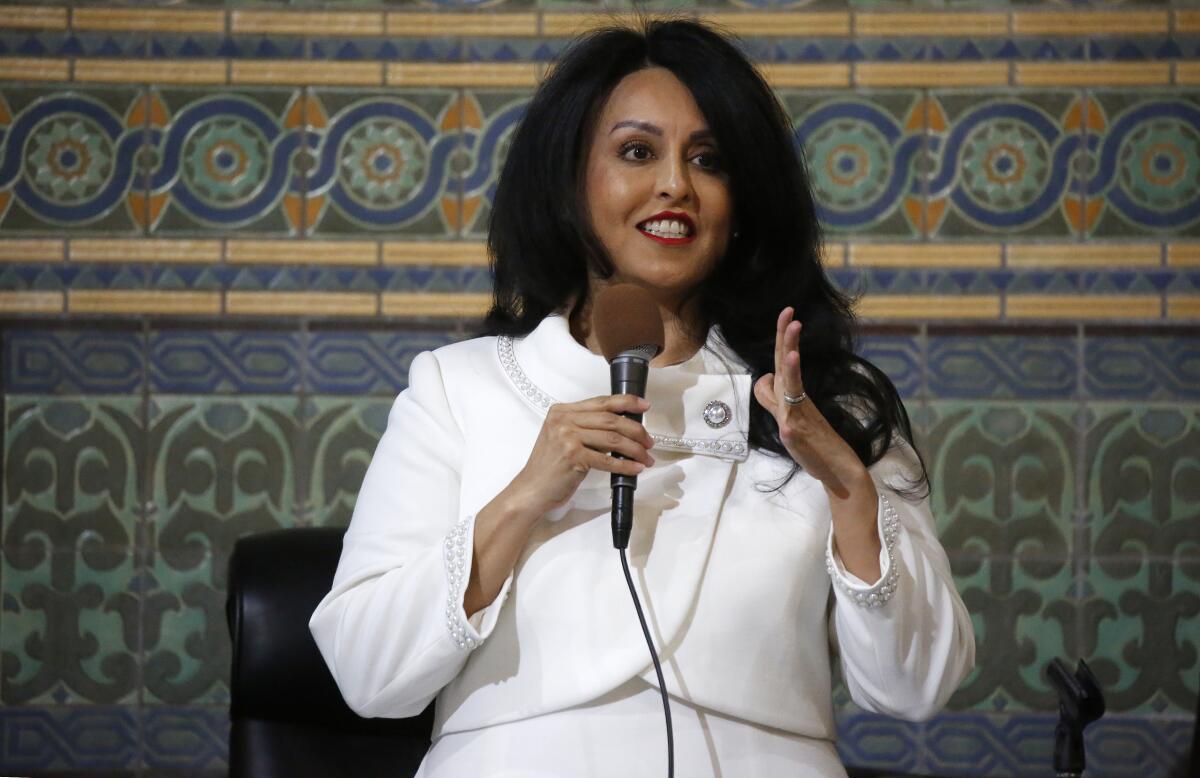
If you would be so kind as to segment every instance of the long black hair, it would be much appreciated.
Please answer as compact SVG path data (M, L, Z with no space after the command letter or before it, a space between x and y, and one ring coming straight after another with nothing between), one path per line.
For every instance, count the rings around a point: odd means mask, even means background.
M571 45L536 92L513 135L494 198L488 243L494 277L494 302L483 324L488 334L528 335L546 316L587 298L589 272L603 279L612 276L612 262L590 226L581 182L592 128L608 95L625 76L648 67L667 68L690 90L714 137L728 178L736 228L724 255L695 293L704 328L717 325L726 342L751 369L754 379L774 370L775 321L784 306L792 306L803 325L801 347L803 384L813 403L866 466L878 461L898 437L912 443L910 423L898 394L886 375L854 352L855 321L850 299L831 284L820 264L821 234L807 177L789 117L763 78L729 40L701 23L683 19L643 21L638 27L613 27L590 32ZM749 437L752 446L787 455L771 414L752 398Z

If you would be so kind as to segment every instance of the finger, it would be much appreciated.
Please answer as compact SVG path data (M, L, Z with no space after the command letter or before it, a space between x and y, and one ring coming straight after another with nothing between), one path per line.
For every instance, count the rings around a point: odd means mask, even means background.
M776 374L780 371L784 352L783 348L784 337L784 333L792 317L792 311L791 307L785 307L781 312L777 318L774 357L774 365Z
M591 429L583 429L578 432L579 439L587 448L602 454L615 453L650 466L654 465L654 460L642 444L616 432Z
M786 393L793 396L799 395L803 390L803 383L800 371L800 357L797 351L792 350L787 352L784 359L783 374L783 388Z
M584 452L584 459L589 468L607 472L633 476L637 476L645 470L646 465L632 459L621 459L589 449Z
M570 405L573 411L606 411L612 413L643 413L651 407L649 401L636 395L628 394L621 394L617 395L604 395L587 399Z
M577 427L616 432L634 441L639 442L644 448L651 448L654 444L653 439L642 424L632 419L614 413L601 411L591 411L577 413L572 420Z
M774 413L777 406L774 387L774 373L769 373L762 376L755 383L753 388L754 394L759 403L770 412Z

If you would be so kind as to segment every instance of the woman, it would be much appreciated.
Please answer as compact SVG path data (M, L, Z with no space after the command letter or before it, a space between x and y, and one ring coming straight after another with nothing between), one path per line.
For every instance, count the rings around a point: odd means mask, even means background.
M974 662L971 626L936 538L903 406L887 377L852 353L852 315L821 269L815 211L786 116L762 79L726 39L693 22L673 21L593 33L571 48L536 94L511 144L495 199L490 238L497 285L486 336L416 358L363 484L332 591L313 614L312 631L350 706L365 716L410 717L438 697L435 740L419 775L596 776L664 774L662 711L651 664L608 532L609 472L640 476L630 556L672 700L679 776L844 775L833 745L831 640L853 699L868 709L919 719L941 707ZM647 400L608 394L608 371L589 326L590 302L601 288L620 281L649 291L665 320L665 349L652 363ZM644 426L618 414L645 411Z

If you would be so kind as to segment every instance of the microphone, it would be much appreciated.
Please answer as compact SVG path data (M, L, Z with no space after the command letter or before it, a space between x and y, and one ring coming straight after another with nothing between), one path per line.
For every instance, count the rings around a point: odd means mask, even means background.
M611 394L630 394L645 397L650 360L662 351L664 340L663 323L657 305L647 291L633 284L619 284L600 290L593 304L592 327L605 358L610 362ZM632 528L633 514L633 497L637 482L637 477L613 473L611 477L612 497L612 529L614 548L627 549ZM642 413L624 413L626 417L642 422Z

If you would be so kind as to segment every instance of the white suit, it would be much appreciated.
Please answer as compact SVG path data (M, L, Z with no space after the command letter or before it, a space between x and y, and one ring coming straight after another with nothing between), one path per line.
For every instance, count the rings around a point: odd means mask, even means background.
M332 590L312 615L311 630L349 705L364 716L404 717L417 714L437 695L436 741L423 775L664 775L662 714L652 665L610 537L608 473L590 472L569 505L541 522L496 601L468 621L461 605L472 554L473 516L507 485L526 462L549 405L610 393L607 364L574 341L563 317L550 316L526 338L478 338L422 354L412 362L409 388L399 395L362 486ZM868 709L916 720L941 707L974 663L974 644L969 617L957 593L927 505L896 494L912 451L898 446L870 470L880 492L881 580L870 586L844 571L830 547L831 515L823 487L804 472L772 492L792 462L749 447L747 440L751 378L714 332L704 348L682 365L651 369L645 427L655 438L655 465L640 475L629 560L675 702L679 775L771 775L799 761L804 775L837 776L830 684L830 636L834 639L853 700ZM711 403L724 403L729 422L713 427L703 413ZM627 739L607 756L588 745L609 735Z

